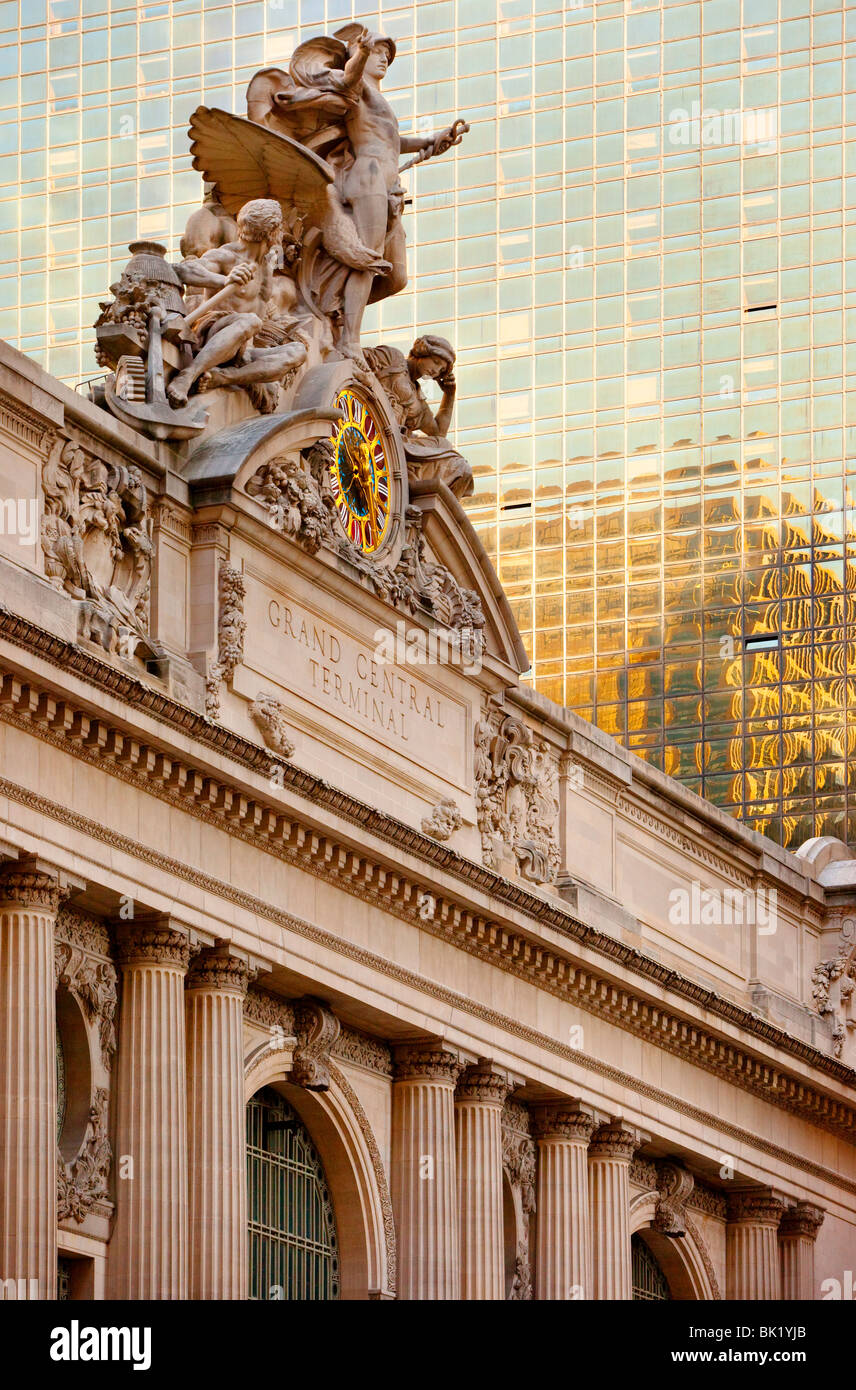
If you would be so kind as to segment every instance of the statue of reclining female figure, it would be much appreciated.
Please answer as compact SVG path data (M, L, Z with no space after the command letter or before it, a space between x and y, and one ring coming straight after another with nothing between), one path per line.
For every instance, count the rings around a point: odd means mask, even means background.
M456 388L454 373L455 353L449 341L437 335L424 335L416 340L407 358L398 348L385 345L365 349L365 355L370 367L388 395L400 427L410 476L419 479L437 478L445 482L458 497L467 497L473 490L473 475L469 462L457 452L446 437L454 407ZM419 384L421 378L435 379L443 392L439 409L434 414Z
M191 389L198 380L201 389L222 386L251 387L280 382L307 359L306 344L296 341L274 346L254 346L254 338L261 331L274 298L274 271L280 260L283 229L282 212L279 203L271 199L256 199L244 204L237 216L238 239L207 251L201 257L189 257L176 266L181 282L210 292L184 319L184 337L192 331L193 338L202 344L189 365L175 375L165 390L171 406L178 408L186 404ZM275 398L267 403L268 409L276 409Z

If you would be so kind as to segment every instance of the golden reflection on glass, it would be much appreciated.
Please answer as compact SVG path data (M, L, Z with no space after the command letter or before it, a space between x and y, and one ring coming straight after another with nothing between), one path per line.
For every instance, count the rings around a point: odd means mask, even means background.
M856 255L856 223L843 198L853 166L853 63L844 61L846 0L825 0L810 25L808 4L653 0L589 5L498 0L494 7L396 0L371 20L394 35L399 51L383 86L406 132L466 116L472 129L454 158L427 162L408 176L409 288L368 313L365 336L407 349L418 332L448 335L457 350L456 444L472 461L476 488L466 507L505 587L532 660L531 682L764 833L791 845L812 834L856 834L856 509L856 396L843 351L855 328L844 272ZM172 253L202 190L186 153L186 121L199 102L240 111L248 77L260 66L285 65L297 42L352 18L352 0L172 0L51 0L49 12L0 2L0 260L0 335L71 384L95 375L91 324L135 237L161 239ZM678 113L695 103L704 111L768 108L778 117L772 143L681 138Z

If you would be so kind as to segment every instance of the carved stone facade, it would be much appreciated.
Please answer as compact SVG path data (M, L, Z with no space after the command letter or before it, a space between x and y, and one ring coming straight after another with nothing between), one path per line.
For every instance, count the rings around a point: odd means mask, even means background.
M41 541L47 578L57 589L80 601L78 635L130 660L139 648L148 657L153 650L148 639L151 571L154 549L147 491L140 468L103 462L72 438L57 438L43 471L44 511L41 526Z
M513 861L522 877L539 883L556 881L559 863L557 828L559 811L558 766L547 741L537 739L524 721L490 710L475 728L475 772L478 819L485 864L494 869L505 861Z
M210 718L217 718L220 708L220 686L223 681L230 681L236 668L243 658L243 647L246 624L243 614L243 606L245 595L245 584L240 571L225 560L221 560L218 571L219 606L218 611L218 653L216 662L210 667L206 681L206 710Z
M462 826L462 818L460 810L456 802L450 798L444 798L432 808L430 816L422 818L421 828L424 833L439 841L447 841Z
M290 733L285 720L282 703L274 697L260 693L250 707L250 713L261 732L266 744L284 758L291 758L296 750L296 744Z
M192 116L193 161L215 187L190 220L174 263L157 244L137 243L96 328L105 380L84 399L0 344L0 472L43 503L42 549L0 537L0 1279L26 1277L52 1298L60 1254L94 1298L229 1301L268 1293L250 1279L286 1249L284 1296L297 1301L323 1285L349 1299L623 1299L633 1296L633 1237L642 1239L675 1299L819 1297L827 1271L849 1269L856 1229L853 967L856 855L839 840L790 854L715 810L532 688L511 605L460 502L470 467L450 441L456 356L440 325L425 327L409 355L360 339L365 307L404 288L404 171L460 142L462 122L432 137L409 131L376 136L377 95L396 43L348 24L335 35L303 37L287 63L252 77L246 118L202 107ZM777 893L778 931L719 919L675 927L673 894L759 892ZM260 1175L294 1159L302 1176L268 1226L256 1218ZM256 1132L248 1183L246 1128L270 1102L285 1115ZM330 1225L326 1245L296 1228L320 1211ZM362 152L388 135L390 164ZM434 408L421 384L432 377L443 397ZM310 1246L317 1285L302 1274Z
M109 1091L100 1086L96 1091L94 1103L90 1109L86 1134L80 1151L72 1163L67 1163L58 1155L58 1182L57 1217L59 1221L70 1219L78 1223L83 1222L90 1211L99 1204L103 1204L108 1195L108 1186L113 1156L109 1138Z
M534 1141L528 1132L528 1114L523 1106L507 1102L503 1115L502 1136L502 1152L503 1170L511 1190L516 1221L514 1267L508 1299L512 1301L527 1301L534 1298L531 1256L531 1219L536 1209L536 1150Z

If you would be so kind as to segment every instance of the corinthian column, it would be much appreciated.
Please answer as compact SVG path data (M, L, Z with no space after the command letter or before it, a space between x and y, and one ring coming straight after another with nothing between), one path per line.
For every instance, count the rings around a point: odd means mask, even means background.
M398 1286L401 1299L458 1299L460 1292L454 1121L454 1088L462 1066L456 1055L437 1044L405 1045L396 1049L392 1109L392 1198L398 1238Z
M52 1299L56 1298L57 1240L57 1083L54 948L54 925L60 896L56 872L34 859L6 869L0 877L0 1281L16 1280L15 1297Z
M539 1300L591 1299L593 1295L591 1268L591 1235L589 1213L588 1145L596 1126L594 1118L576 1105L555 1104L537 1111L534 1130L538 1143L538 1174L536 1276L536 1295Z
M629 1169L631 1158L640 1141L637 1133L621 1120L598 1128L592 1140L589 1151L590 1206L593 1238L593 1298L597 1300L630 1300L632 1296L632 1277L629 1208Z
M729 1202L726 1235L726 1282L728 1299L751 1300L779 1300L781 1296L780 1262L777 1238L777 1230L784 1208L783 1202L769 1190L762 1189L733 1195Z
M502 1148L501 1125L502 1108L511 1087L506 1076L485 1063L466 1069L458 1085L455 1108L458 1208L460 1236L460 1298L467 1300L503 1300L505 1291L502 1186Z
M783 1300L813 1300L815 1296L814 1265L814 1250L818 1232L824 1220L825 1212L821 1208L806 1202L799 1202L784 1212L778 1231L781 1262L781 1296Z
M126 926L117 931L122 982L116 1086L117 1104L116 1139L116 1222L108 1253L108 1282L110 1298L173 1300L187 1298L187 1117L184 979L190 957L187 937L167 923Z
M222 948L201 952L194 960L186 985L188 1169L189 1298L207 1300L232 1300L247 1298L246 1144L243 1063L243 1002L249 979L248 965Z
M781 1265L781 1296L783 1300L813 1300L815 1296L814 1261L814 1250L818 1232L825 1216L824 1209L806 1202L799 1202L785 1211L778 1230Z

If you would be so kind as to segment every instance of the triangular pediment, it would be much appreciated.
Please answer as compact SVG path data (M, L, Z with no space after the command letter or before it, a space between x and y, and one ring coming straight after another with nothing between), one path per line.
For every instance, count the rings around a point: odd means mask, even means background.
M431 558L446 568L460 586L477 593L485 619L485 639L487 652L510 667L518 675L528 670L530 663L507 598L485 549L460 502L444 482L436 480L410 481L410 503L421 510L423 535Z

